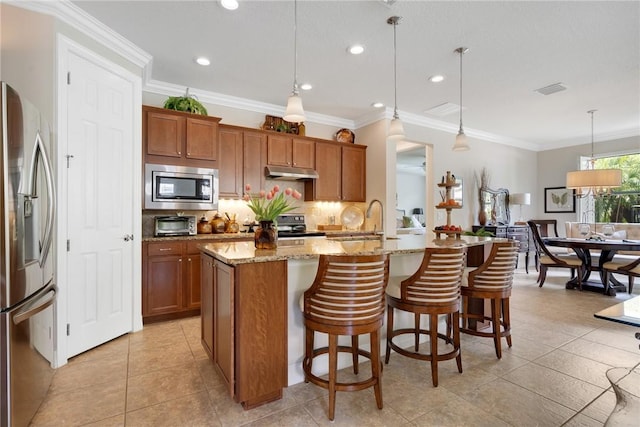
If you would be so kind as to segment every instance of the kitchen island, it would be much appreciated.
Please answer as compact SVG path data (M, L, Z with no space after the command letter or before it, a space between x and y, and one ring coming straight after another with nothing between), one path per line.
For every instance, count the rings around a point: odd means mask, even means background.
M305 339L303 317L299 303L301 295L314 281L320 254L339 254L360 255L386 253L390 255L390 276L413 274L420 265L425 247L468 246L468 265L480 265L494 238L465 236L460 239L434 239L433 234L421 235L407 235L385 240L366 238L310 238L279 241L277 250L256 250L253 242L208 243L200 246L202 267L202 342L205 350L226 382L231 396L247 409L281 398L283 387L304 381L302 366ZM396 317L399 325L413 325L413 317L408 315ZM351 365L351 356L341 354L339 369ZM319 362L313 370L322 376L327 367ZM326 337L318 336L317 345L326 345ZM364 338L360 345L369 345Z

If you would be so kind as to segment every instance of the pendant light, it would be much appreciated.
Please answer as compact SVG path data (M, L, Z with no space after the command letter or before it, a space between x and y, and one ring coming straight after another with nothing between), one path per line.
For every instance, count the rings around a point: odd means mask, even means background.
M397 107L397 61L396 28L401 18L397 16L389 17L386 22L391 25L393 25L394 31L394 111L393 118L390 123L388 135L388 139L392 141L399 141L404 139L404 132L403 125L399 117Z
M566 176L566 187L569 189L575 189L578 197L586 197L591 194L594 196L602 196L609 195L612 188L620 187L622 183L622 171L619 169L595 169L594 146L593 115L596 110L591 110L587 112L591 115L591 148L590 169L568 172Z
M453 151L466 151L470 149L470 146L468 145L466 136L463 129L462 112L463 107L462 100L463 95L462 88L463 77L462 74L462 57L464 53L468 52L469 49L464 47L460 47L454 50L459 53L460 59L460 114L459 131L456 137L454 145L452 148Z
M288 122L293 123L297 123L304 122L306 119L302 104L302 100L299 95L297 79L297 1L294 0L294 74L293 89L291 94L288 99L287 105L283 119Z

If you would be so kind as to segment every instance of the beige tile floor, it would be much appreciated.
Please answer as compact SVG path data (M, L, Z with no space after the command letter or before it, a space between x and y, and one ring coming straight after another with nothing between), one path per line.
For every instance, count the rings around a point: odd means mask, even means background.
M602 426L615 404L615 397L604 374L611 367L630 367L640 363L639 341L634 338L636 328L594 318L593 313L628 298L626 293L611 298L600 294L564 289L567 271L551 272L543 288L536 286L536 273L518 270L511 299L513 347L504 351L502 360L496 359L491 339L462 335L464 373L458 374L454 360L440 363L438 388L432 388L429 365L394 354L383 372L384 409L378 410L371 390L338 393L335 423L328 422L326 391L308 383L287 387L281 400L247 411L229 397L219 377L201 347L199 318L148 325L143 331L127 335L71 359L68 364L58 369L47 397L33 421L32 426L312 426L323 425L372 426Z

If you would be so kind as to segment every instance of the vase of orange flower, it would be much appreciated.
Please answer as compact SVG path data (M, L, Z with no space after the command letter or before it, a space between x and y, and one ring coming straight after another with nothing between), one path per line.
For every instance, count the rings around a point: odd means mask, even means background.
M255 214L255 218L261 225L256 228L254 240L256 249L277 249L277 238L276 221L278 216L284 213L294 210L297 207L293 204L293 200L299 200L302 195L298 191L288 188L281 192L279 186L275 185L269 192L262 190L255 194L250 193L251 189L250 185L246 185L243 199L247 202L248 206Z

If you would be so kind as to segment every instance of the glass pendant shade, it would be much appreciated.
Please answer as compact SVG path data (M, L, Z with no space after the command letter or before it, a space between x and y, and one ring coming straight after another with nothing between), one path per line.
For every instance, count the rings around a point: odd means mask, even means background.
M405 136L402 122L397 116L391 120L387 139L393 141L399 141L403 140Z
M305 114L303 109L302 100L300 96L296 93L292 93L288 99L286 110L283 119L288 122L293 123L297 123L304 122L306 119Z
M461 131L457 134L454 145L452 148L452 151L465 151L470 150L470 146L468 145L467 138L463 131Z

